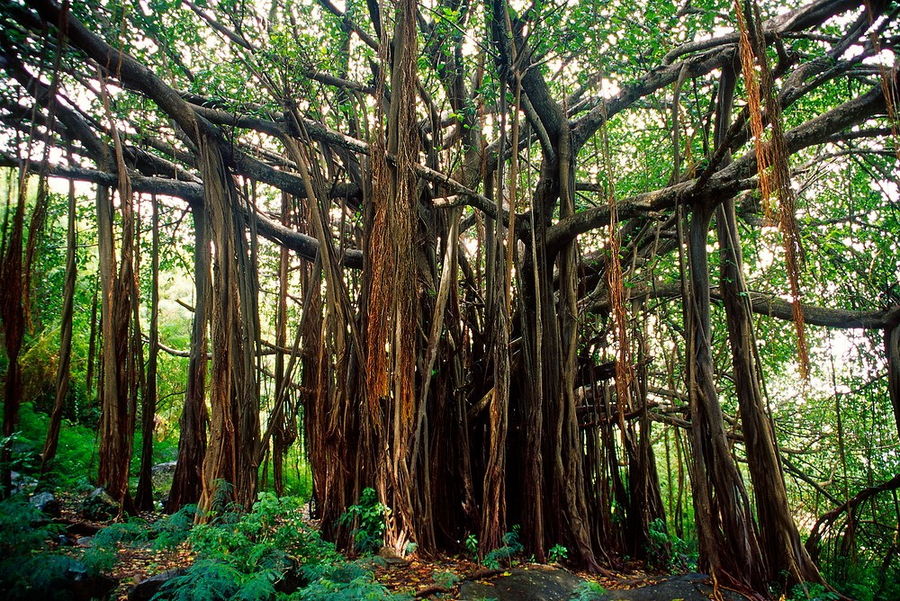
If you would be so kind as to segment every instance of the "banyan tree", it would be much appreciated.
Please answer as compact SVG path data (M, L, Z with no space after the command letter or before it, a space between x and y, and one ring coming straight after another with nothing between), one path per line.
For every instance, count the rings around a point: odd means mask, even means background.
M652 539L693 514L702 568L729 585L760 591L773 581L822 581L789 506L784 462L773 423L758 324L786 321L798 389L817 376L809 354L828 328L870 329L884 338L879 364L900 434L900 314L896 296L855 304L817 268L820 228L860 195L882 203L858 218L878 221L897 197L898 4L889 1L815 0L807 4L747 0L670 3L417 0L117 1L2 0L0 43L2 162L44 182L65 178L94 193L99 265L99 397L102 408L98 482L128 511L148 503L146 490L129 491L128 470L136 427L152 438L157 352L188 355L176 472L167 508L253 504L261 466L272 461L277 489L287 448L302 443L312 466L314 511L326 536L350 548L352 525L339 517L370 487L389 510L383 544L399 554L458 550L470 534L486 554L517 524L527 553L543 561L554 544L567 547L572 562L603 572L623 558L668 553ZM177 203L191 229L193 291L190 349L170 349L140 308L139 270L159 271L159 203ZM20 211L11 214L2 266L4 341L14 366L25 324L19 298L28 289L27 242L39 226ZM870 263L874 282L896 278L896 249L888 236ZM14 367L6 376L4 434L14 433L21 388ZM673 487L670 453L685 465L677 506L662 493L661 478ZM138 237L155 235L152 256L140 256ZM278 280L275 292L259 285L263 271ZM692 507L681 504L688 480Z

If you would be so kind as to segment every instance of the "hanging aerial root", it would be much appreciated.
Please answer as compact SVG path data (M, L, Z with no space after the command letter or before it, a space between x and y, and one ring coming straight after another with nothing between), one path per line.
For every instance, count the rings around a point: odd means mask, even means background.
M607 198L610 214L608 234L608 246L610 254L610 260L607 274L617 346L617 360L615 364L615 383L619 415L624 417L624 412L630 409L630 386L634 376L627 330L627 316L625 308L625 295L624 280L620 257L621 243L618 230L618 220L611 157L604 118L604 125L601 129L601 149L607 183Z
M763 210L767 219L773 220L777 198L778 227L781 235L790 290L798 349L799 368L803 380L808 379L809 373L808 347L805 334L805 322L801 301L800 276L805 257L798 225L796 219L796 196L791 185L789 161L785 143L781 105L774 91L774 80L765 55L765 43L758 7L747 0L745 13L739 0L735 0L735 9L740 37L740 57L747 89L751 131L754 140ZM765 141L761 104L764 100L771 131L769 140ZM748 24L747 17L753 20L753 39Z

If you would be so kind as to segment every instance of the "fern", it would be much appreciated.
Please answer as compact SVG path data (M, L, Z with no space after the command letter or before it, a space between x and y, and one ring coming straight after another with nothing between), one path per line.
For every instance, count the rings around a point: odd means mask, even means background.
M599 601L604 598L607 591L598 583L590 581L584 581L576 587L571 598L574 601Z

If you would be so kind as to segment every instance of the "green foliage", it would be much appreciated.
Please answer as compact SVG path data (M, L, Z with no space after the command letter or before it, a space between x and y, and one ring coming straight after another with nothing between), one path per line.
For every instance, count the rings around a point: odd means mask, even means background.
M84 562L93 572L97 573L110 570L115 565L119 545L132 545L146 541L149 533L148 526L144 520L134 519L127 522L113 524L100 530L93 536L91 546L86 549L82 558Z
M359 502L347 508L346 512L339 518L341 524L353 528L354 545L356 550L363 553L370 553L375 552L382 546L386 519L390 509L378 501L376 491L371 488L365 488L362 492Z
M63 423L60 430L57 454L51 466L51 471L42 478L42 487L46 489L62 488L78 491L92 490L85 480L93 471L92 463L96 454L96 432L90 428L68 421ZM24 403L20 408L20 417L19 428L21 432L17 447L22 455L18 466L23 473L35 474L39 467L39 456L46 434L49 421L49 417L44 413L36 411L32 403Z
M839 595L826 589L822 584L805 582L794 586L788 601L837 601Z
M596 582L588 581L584 581L577 586L571 598L574 601L600 601L606 594L606 589Z
M171 549L185 541L190 535L197 510L196 505L186 505L176 512L157 521L152 524L154 549Z
M466 548L473 557L478 557L478 550L479 546L477 536L471 532L467 536L464 543Z
M563 561L568 558L568 549L563 545L559 544L555 544L549 549L548 558L551 563L559 563Z
M445 589L450 589L457 583L460 581L460 577L455 573L447 571L440 571L442 572L435 571L432 577L436 585L437 585Z
M0 561L30 554L42 548L49 537L59 531L59 526L46 523L45 515L20 495L14 495L7 499L0 501Z
M354 601L358 600L375 601L404 601L412 598L406 595L391 594L381 585L375 582L371 573L353 562L333 565L304 566L303 571L311 583L287 597L290 601Z
M5 599L12 601L26 600L42 597L54 590L58 583L69 575L86 576L92 569L74 558L46 553L50 538L61 531L60 526L47 523L45 515L29 503L20 495L16 495L0 502L0 589L6 593ZM57 598L64 598L63 593L56 589Z
M695 570L697 557L690 555L687 543L673 533L669 533L666 523L662 518L658 518L649 523L649 539L647 552L650 563L658 567L672 569L678 569L686 571Z
M512 531L505 533L502 538L503 545L487 553L484 558L483 564L490 569L499 569L501 565L508 566L514 556L522 552L524 548L519 539L519 526L513 526Z
M209 559L201 559L194 563L185 573L166 582L152 599L162 599L174 601L224 601L232 599L239 599L243 601L261 601L275 597L274 584L280 576L277 570L267 569L250 573L244 572L226 563Z

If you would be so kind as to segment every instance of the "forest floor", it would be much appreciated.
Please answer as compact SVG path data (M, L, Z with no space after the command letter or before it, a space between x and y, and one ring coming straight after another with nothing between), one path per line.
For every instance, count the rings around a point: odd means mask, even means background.
M492 587L513 572L548 569L549 568L516 560L502 569L489 569L465 556L442 555L426 558L413 556L407 560L385 560L377 556L365 558L361 561L374 572L375 580L392 592L406 594L418 599L441 599L447 601L467 598L463 590L465 583L476 588ZM110 598L125 601L135 585L154 575L170 570L190 567L196 556L185 542L172 548L156 549L148 545L118 544L115 561L105 573L118 582ZM606 577L576 571L571 574L572 581L586 581L598 584L608 591L620 591L610 598L630 598L620 594L627 590L650 587L667 581L668 575L648 570L639 562L632 562L621 572ZM112 524L115 520L91 521L74 509L72 501L63 494L61 500L61 511L55 522L64 525L68 534L66 542L58 546L58 552L66 553L67 548L74 552L83 551L92 545L92 536L102 529ZM136 516L149 526L166 516L160 513L144 512ZM566 570L561 566L553 565L552 571Z

